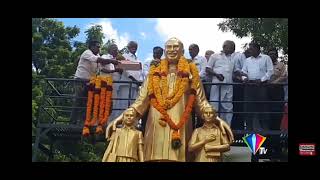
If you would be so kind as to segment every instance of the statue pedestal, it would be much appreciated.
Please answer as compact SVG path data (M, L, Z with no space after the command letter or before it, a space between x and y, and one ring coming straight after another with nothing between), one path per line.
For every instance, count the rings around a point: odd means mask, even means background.
M230 151L223 153L223 162L251 162L251 152L248 147L230 146Z

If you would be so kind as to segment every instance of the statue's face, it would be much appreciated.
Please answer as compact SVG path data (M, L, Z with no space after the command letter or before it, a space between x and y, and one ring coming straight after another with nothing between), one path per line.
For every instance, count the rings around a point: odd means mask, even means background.
M169 62L177 62L182 55L183 53L183 48L182 44L179 40L175 38L172 38L168 40L165 45L165 55Z
M129 109L125 111L124 114L124 123L128 125L132 125L134 122L135 117L135 113L133 109Z
M212 108L208 107L204 109L203 116L205 122L213 122L216 118L216 114L214 110Z

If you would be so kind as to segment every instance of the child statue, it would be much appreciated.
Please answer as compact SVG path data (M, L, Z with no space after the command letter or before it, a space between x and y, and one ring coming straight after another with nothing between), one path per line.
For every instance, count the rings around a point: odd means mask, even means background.
M201 109L202 115L204 122L203 126L194 130L190 142L189 140L189 145L188 150L195 153L195 162L222 162L222 153L230 150L230 145L232 141L228 137L226 133L221 130L220 122L217 118L216 112L214 108L209 105Z
M136 112L133 108L128 108L123 115L123 128L115 128L111 136L109 144L105 152L103 157L102 162L144 162L143 147L143 136L142 132L136 129L135 125L138 118Z

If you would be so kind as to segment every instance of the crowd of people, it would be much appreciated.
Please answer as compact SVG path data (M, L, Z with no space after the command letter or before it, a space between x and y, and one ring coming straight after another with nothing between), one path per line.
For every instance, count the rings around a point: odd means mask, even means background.
M221 52L217 53L211 50L207 50L204 56L199 55L200 47L196 44L191 44L188 49L191 59L198 68L207 98L220 114L221 118L227 122L233 129L241 129L256 130L267 129L278 130L284 115L282 112L287 108L288 92L287 84L288 80L287 65L279 61L278 56L278 50L275 48L269 49L267 54L261 53L259 44L252 41L244 52L235 52L235 42L228 40L223 43ZM143 64L136 55L138 47L138 43L134 41L130 41L127 46L129 52L122 55L124 59L134 62L139 62L143 65L141 70L131 71L118 68L117 65L122 62L117 59L119 51L116 44L111 44L107 54L100 55L100 43L97 41L90 41L88 50L84 51L80 58L75 75L75 79L88 80L97 73L104 73L112 76L114 81L131 81L135 82L142 81L147 77L151 61L161 61L164 49L159 46L153 47L153 59L146 60ZM129 83L115 83L113 87L113 98L136 98L139 88L138 84L133 83L131 89ZM113 100L113 109L119 109L112 112L110 119L117 117L120 113L130 105L127 100ZM79 122L84 116L84 112L73 108L71 117L71 121L75 123ZM88 90L85 84L76 86L76 96L85 97ZM76 99L73 106L85 106L85 102L78 99Z

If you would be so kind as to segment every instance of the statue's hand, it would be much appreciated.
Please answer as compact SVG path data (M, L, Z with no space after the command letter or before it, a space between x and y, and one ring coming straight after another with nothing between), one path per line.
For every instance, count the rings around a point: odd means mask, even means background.
M216 138L217 137L213 134L209 134L211 135L207 135L205 139L205 143L207 143L215 140Z
M106 131L106 139L109 140L110 140L111 136L114 131L116 131L116 127L118 123L119 124L121 121L122 123L122 119L116 118L118 119L116 119L111 123L107 126Z

